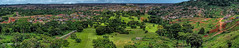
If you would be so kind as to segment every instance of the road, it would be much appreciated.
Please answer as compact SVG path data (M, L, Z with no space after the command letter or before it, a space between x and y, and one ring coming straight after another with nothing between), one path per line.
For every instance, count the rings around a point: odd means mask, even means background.
M58 38L60 39L64 38L64 39L71 35L72 34L78 31L75 30L67 34L60 37Z
M222 17L219 21L220 24L219 29L220 31L212 36L213 37L222 33L225 31L226 31L233 28L239 24L239 22L235 22L237 23L235 24L229 28L225 30L223 30L223 26L224 22L220 22L224 19Z

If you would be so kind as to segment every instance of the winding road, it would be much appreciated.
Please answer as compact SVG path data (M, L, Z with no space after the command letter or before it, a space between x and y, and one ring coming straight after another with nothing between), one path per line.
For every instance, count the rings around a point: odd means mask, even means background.
M224 22L222 22L223 18L220 18L219 22L220 26L219 24L219 29L220 31L212 36L213 37L217 35L222 33L223 31L224 33L223 26Z
M223 26L224 22L222 22L223 18L220 18L219 23L220 24L219 29L220 31L212 36L213 37L222 33L225 31L226 31L233 28L239 24L239 22L235 22L237 23L235 24L229 28L225 30L223 30Z

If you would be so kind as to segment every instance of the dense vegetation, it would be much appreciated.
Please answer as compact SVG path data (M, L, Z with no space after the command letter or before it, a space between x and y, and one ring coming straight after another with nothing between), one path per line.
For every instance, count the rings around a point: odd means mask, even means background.
M11 21L8 18L14 17L20 14L18 17L30 16L39 15L51 15L54 17L45 17L48 18L52 18L52 20L42 21L44 22L37 22L35 23L28 21L32 18L17 18L16 21L9 23L4 23L0 24L0 48L65 48L63 47L70 48L80 48L78 47L85 48L161 48L159 47L168 48L175 48L179 47L192 48L239 48L238 44L239 37L237 24L239 20L236 20L239 18L238 13L238 0L192 0L168 6L153 7L148 11L135 10L125 11L122 10L118 11L105 10L101 11L84 11L70 10L48 9L28 9L4 7L0 8L0 17L3 18L1 22L8 20ZM55 19L65 18L70 20L64 21L59 21ZM69 16L57 17L55 16L60 14L64 14ZM222 31L223 32L216 36L212 36ZM125 5L122 7L136 7L134 6L129 6ZM72 19L66 17L78 18L80 19ZM83 14L80 13L83 12Z
M69 10L64 10L50 9L28 9L14 8L0 8L1 13L0 14L2 16L12 14L14 14L15 12L19 12L20 15L25 16L38 15L52 15L65 14L70 14L74 12L75 11Z

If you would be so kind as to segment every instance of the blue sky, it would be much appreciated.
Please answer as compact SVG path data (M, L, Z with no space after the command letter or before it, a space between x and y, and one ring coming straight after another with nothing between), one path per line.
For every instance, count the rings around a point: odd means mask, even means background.
M52 3L57 4L65 3L63 4L79 3L178 3L184 1L188 1L186 0L0 0L0 4L19 4L34 3L48 4Z

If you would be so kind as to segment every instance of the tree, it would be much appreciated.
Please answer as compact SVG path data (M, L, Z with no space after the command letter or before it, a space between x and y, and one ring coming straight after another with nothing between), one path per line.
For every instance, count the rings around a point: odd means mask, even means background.
M77 32L79 32L83 31L83 27L82 26L78 26L77 28Z
M187 23L182 25L183 26L182 30L184 31L182 32L187 32L192 33L193 31L192 30L194 27L190 24Z
M43 34L45 32L39 27L38 27L35 32L38 33Z
M107 26L98 26L96 29L97 36L98 35L100 35L112 33L114 32L114 28Z
M3 24L0 24L0 34L2 31L2 26L1 25Z
M81 41L81 39L78 38L74 40L77 42L78 43L82 42Z
M82 22L80 23L82 23L82 27L85 28L87 28L89 23L90 25L91 23L92 22L84 21Z
M67 40L63 40L63 46L66 47L70 44Z
M21 43L20 48L36 48L38 44L37 39L33 38L29 39L31 40L26 40L26 39L22 42Z
M239 48L239 41L238 43L239 39L237 36L237 38L231 41L231 43L230 41L231 45L229 44L229 47L234 48Z
M93 44L94 48L116 48L116 45L111 41L107 38L100 38L93 40L94 46Z
M145 25L141 25L140 27L141 29L145 29L147 27Z
M202 45L203 41L201 36L197 34L196 34L192 33L194 34L189 35L186 40L188 44L189 43L191 46L191 47L195 47L198 48Z
M134 29L138 27L135 25L131 25L131 29L132 28Z
M132 45L125 45L124 48L138 48L136 46Z
M71 37L73 39L77 39L77 38L76 34L72 34Z
M167 35L167 30L165 29L159 29L155 32L159 35L162 36L167 36L168 34Z
M50 48L60 48L64 46L65 46L65 47L69 45L69 42L67 40L59 39L54 39L56 40L52 40L50 46Z
M175 24L171 24L171 25L164 25L164 28L165 30L158 32L159 35L166 36L170 38L176 38L176 39L179 39L177 37L178 36L178 32L185 32L183 31L183 27L179 24L176 23ZM166 33L165 31L167 31ZM164 32L163 32L164 31ZM162 34L163 33L163 34Z
M204 28L201 28L199 32L197 33L200 34L204 34L205 31Z
M16 33L15 33L13 38L11 40L12 42L17 43L21 42L25 39L27 39L31 37L30 35L27 36L26 34Z
M147 29L145 32L146 33L148 33Z
M50 26L47 30L49 35L53 36L56 35L62 35L63 34L61 30L59 28L55 28L52 26Z

